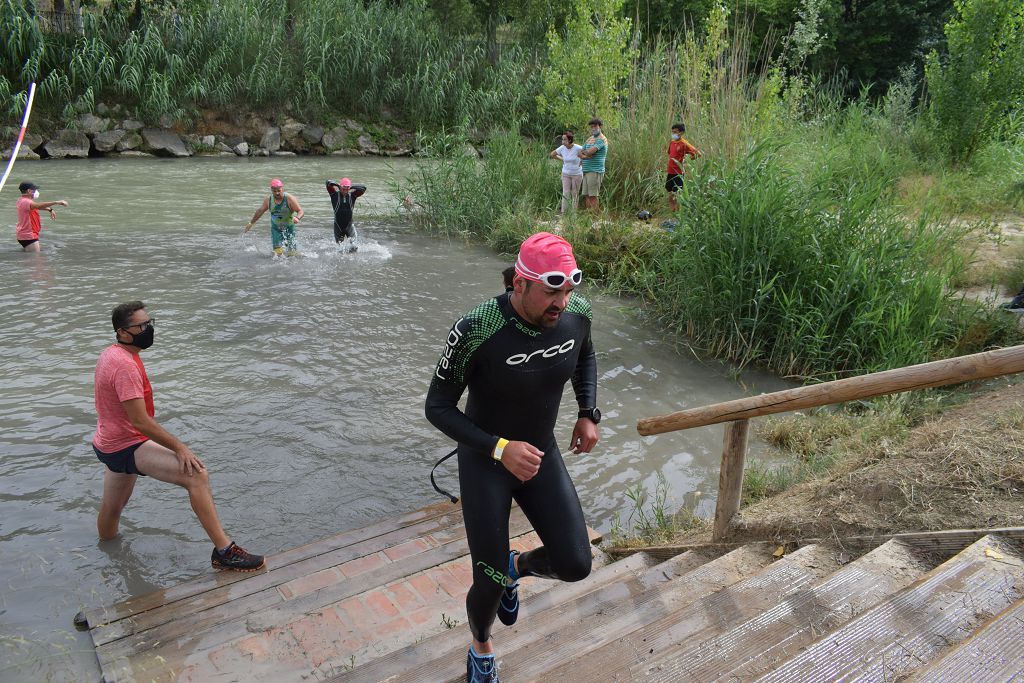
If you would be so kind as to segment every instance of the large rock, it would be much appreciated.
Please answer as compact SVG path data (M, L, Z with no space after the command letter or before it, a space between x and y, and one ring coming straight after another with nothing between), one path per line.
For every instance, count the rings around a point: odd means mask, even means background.
M110 125L110 120L105 118L101 118L91 113L86 113L79 118L77 125L78 129L87 135L91 136L109 129Z
M125 130L130 131L138 131L144 128L146 126L141 122L135 120L127 119L123 121L119 127Z
M223 154L234 154L233 148L223 142L217 142L214 147L218 151Z
M362 153L376 155L380 154L380 149L368 135L360 135L358 138L359 149Z
M145 152L137 150L127 150L119 153L118 152L118 156L130 158L151 158L155 156L155 155Z
M259 147L270 152L278 151L281 146L281 130L275 126L267 129L260 140Z
M314 125L306 125L303 130L302 133L303 138L311 145L319 144L323 139L325 132L322 127Z
M183 157L189 157L190 153L185 143L180 136L170 131L148 128L144 128L142 132L145 150L158 156Z
M334 151L348 147L348 129L344 126L338 126L323 134L321 142L324 148L330 151Z
M96 133L93 137L93 145L96 150L103 153L114 151L123 138L129 133L121 129L115 129L113 130Z
M250 152L248 142L242 141L233 146L232 151L238 156L248 156Z
M34 151L39 149L44 144L44 138L38 134L30 132L26 132L23 141L23 148L28 148Z
M64 158L87 158L89 153L90 145L89 139L85 134L78 131L65 129L58 132L55 137L43 144L43 150L48 157L57 159Z
M212 135L205 135L200 138L200 144L204 147L210 149L214 149L216 144L216 136Z
M32 159L33 160L40 159L40 156L30 148L23 143L19 149L18 158L20 160ZM10 159L13 149L5 149L0 157L0 159L6 161Z
M116 144L116 151L119 152L131 151L136 150L143 145L143 140L141 135L137 132L133 130L126 130L124 135Z
M299 123L291 120L281 127L281 148L287 150L300 152L304 152L308 150L309 144L303 136L303 132L306 127L305 124Z

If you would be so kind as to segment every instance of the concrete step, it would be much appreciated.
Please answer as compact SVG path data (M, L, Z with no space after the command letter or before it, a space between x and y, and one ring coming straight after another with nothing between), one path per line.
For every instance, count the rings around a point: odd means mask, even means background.
M968 639L928 665L911 679L915 683L960 683L967 680L973 683L1000 683L1012 681L1024 681L1024 600L1020 600L998 615Z
M574 649L592 650L596 645L575 639L578 630L587 638L603 641L612 640L633 629L635 625L664 614L677 606L688 604L751 575L770 563L773 547L767 544L750 544L715 559L689 552L653 567L637 576L623 578L569 602L555 606L528 619L521 619L515 626L494 632L503 676L511 680L528 680L535 670L545 671L562 660L567 642L573 643ZM465 653L469 638L467 633L452 634L443 648L428 640L421 644L425 647L416 652L405 651L387 676L382 675L379 663L372 662L366 669L358 668L334 680L358 681L389 680L411 683L416 682L460 681L465 679ZM529 661L521 668L509 669L505 661L531 646Z
M935 657L951 644L960 642L988 619L1021 598L1024 593L1024 562L1016 546L993 535L984 537L928 573L922 578L841 627L824 635L811 645L757 680L763 682L799 681L803 683L852 680L894 681L906 677Z
M652 646L661 649L650 661L629 667L625 680L685 681L752 680L811 643L820 635L841 625L907 586L933 568L922 556L898 541L891 541L835 571L829 571L786 594L780 594L767 585L759 596L758 575L749 581L751 597L746 599L753 606L740 612L715 609L726 626L717 634L672 632L678 633L677 644L664 648L671 640L656 631L651 634Z
M779 559L751 576L689 604L671 605L669 610L656 612L646 622L608 642L592 642L593 636L579 635L589 647L580 649L573 646L573 656L568 659L563 652L561 663L542 672L533 669L522 679L628 681L634 680L645 664L690 645L702 642L763 611L794 599L814 583L838 568L848 559L830 547L823 545L809 545ZM506 668L519 673L520 667L514 665L524 652L520 650L507 659Z

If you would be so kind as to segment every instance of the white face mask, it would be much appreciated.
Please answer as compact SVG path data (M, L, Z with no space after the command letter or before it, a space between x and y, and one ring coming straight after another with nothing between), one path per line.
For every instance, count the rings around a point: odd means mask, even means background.
M680 139L680 135L676 133L673 133L671 136L672 140L678 141Z
M39 197L39 192L38 190L34 190L32 195L33 199L38 199Z

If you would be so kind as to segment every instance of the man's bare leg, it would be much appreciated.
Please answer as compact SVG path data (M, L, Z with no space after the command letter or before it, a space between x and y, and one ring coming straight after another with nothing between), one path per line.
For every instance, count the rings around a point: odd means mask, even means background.
M103 497L97 519L97 527L99 538L103 540L110 540L117 536L119 529L119 522L121 514L132 494L137 477L137 475L117 473L107 470L104 477L104 484Z
M26 252L40 252L40 241L36 241L22 248Z
M230 539L225 533L220 522L213 499L207 470L195 471L190 475L180 471L180 464L174 452L152 441L146 441L135 452L136 465L139 471L155 479L184 487L188 491L191 505L199 521L216 548L222 549L230 544Z

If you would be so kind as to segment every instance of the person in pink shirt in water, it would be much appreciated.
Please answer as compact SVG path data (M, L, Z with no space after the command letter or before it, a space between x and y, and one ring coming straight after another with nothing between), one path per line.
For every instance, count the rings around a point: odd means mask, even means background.
M102 352L96 365L94 396L98 419L92 445L97 457L106 467L102 502L97 520L98 537L106 541L117 536L121 514L130 499L138 476L146 476L186 488L195 515L214 545L211 561L213 568L255 572L265 566L264 557L249 553L232 541L222 528L213 499L207 468L188 446L172 435L156 421L152 389L139 353L153 345L155 321L148 316L142 301L119 304L112 310L112 322L117 341Z
M68 206L68 202L64 200L41 202L37 201L39 196L38 186L30 182L23 182L18 186L22 196L17 200L17 219L16 238L25 252L40 252L39 237L41 230L41 223L38 211L42 209L49 211L51 219L56 219L52 206Z

